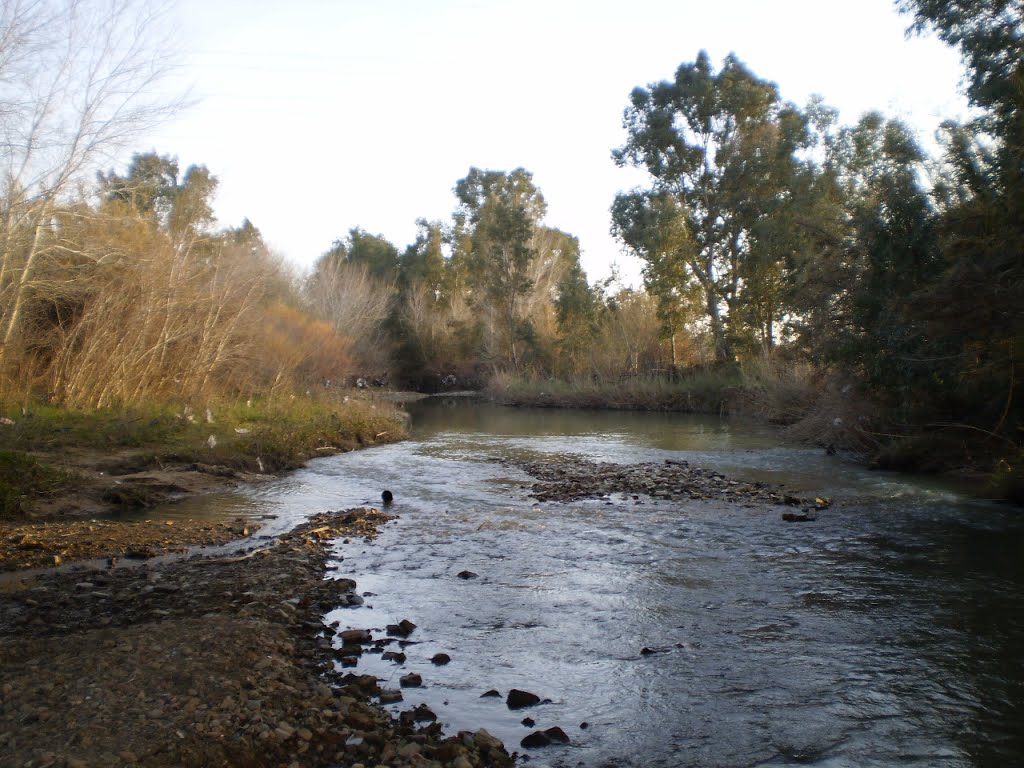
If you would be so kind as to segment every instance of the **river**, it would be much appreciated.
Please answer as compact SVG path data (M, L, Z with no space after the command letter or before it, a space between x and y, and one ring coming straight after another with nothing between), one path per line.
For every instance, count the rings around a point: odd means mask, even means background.
M410 406L414 432L406 442L315 460L304 470L250 491L244 503L275 517L267 532L283 529L312 512L378 503L382 489L393 491L398 519L374 543L338 543L339 573L356 577L367 604L327 615L347 627L379 630L404 618L417 624L402 666L365 653L358 668L397 688L399 675L419 671L425 686L406 690L404 706L429 704L449 732L485 727L536 766L999 766L1024 765L1024 518L1012 509L972 499L952 485L870 471L821 451L784 445L775 430L761 425L693 415L515 409L434 399ZM686 459L743 479L767 480L836 500L814 523L782 522L779 508L621 498L538 504L527 495L532 479L494 458L570 456L624 463ZM562 727L572 744L523 751L526 716L539 728ZM483 692L515 688L536 692L546 703L515 712ZM440 651L452 656L448 666L434 667L429 658Z

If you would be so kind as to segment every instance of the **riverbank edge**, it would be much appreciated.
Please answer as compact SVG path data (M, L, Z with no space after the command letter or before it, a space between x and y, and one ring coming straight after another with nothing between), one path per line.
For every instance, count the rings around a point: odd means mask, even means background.
M24 406L0 418L0 521L23 522L91 516L149 508L168 500L224 488L297 469L310 459L404 439L409 419L399 403L389 402L368 392L323 392L271 400L247 399L211 403L199 409L174 403L152 404L146 407L98 411L73 411L45 405Z
M245 484L257 484L299 468L311 459L401 440L407 435L408 416L396 403L365 395L359 400L340 394L327 407L289 401L283 407L254 415L249 404L242 419L225 407L198 420L186 409L181 412L156 411L113 415L70 414L60 411L26 416L21 424L0 424L0 436L12 450L0 451L0 494L20 510L0 515L0 572L60 565L75 561L116 558L150 558L206 545L221 544L250 535L259 525L253 521L153 520L140 513L164 503L231 490ZM95 425L85 440L77 437ZM19 437L17 430L33 431ZM154 438L168 436L163 443Z
M483 730L446 737L424 708L395 719L377 703L383 692L373 676L343 673L336 661L363 649L349 642L344 622L326 626L322 617L335 608L362 604L353 579L337 578L328 569L333 541L370 538L395 517L371 508L322 513L255 549L222 558L187 557L171 562L38 574L16 589L0 592L0 660L5 671L0 691L0 754L3 762L31 768L82 768L88 766L223 765L253 767L323 768L336 765L388 765L394 768L507 768L513 761L499 741ZM400 691L390 691L389 700L401 699Z
M746 384L736 382L717 389L700 375L679 384L640 378L624 382L598 382L582 387L573 382L500 380L481 391L481 397L494 404L508 407L702 414L714 416L738 416L778 427L782 438L797 445L812 446L853 461L867 468L919 475L943 475L973 486L977 497L1024 508L1024 452L1004 456L968 446L962 432L908 429L901 433L883 425L884 409L858 392L852 383L834 378L809 383L802 374Z

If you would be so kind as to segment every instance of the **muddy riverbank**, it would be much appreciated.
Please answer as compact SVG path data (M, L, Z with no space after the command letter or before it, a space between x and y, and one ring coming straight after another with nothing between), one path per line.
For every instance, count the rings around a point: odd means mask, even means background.
M30 500L28 513L0 520L0 572L57 566L81 560L110 559L145 559L204 546L219 545L250 535L260 526L252 520L150 519L134 513L162 503L232 489L244 483L253 483L270 478L234 470L221 466L185 463L145 469L142 457L126 452L101 455L90 452L79 452L57 458L47 457L67 472L73 472L77 481L62 486L58 492Z
M297 766L362 765L475 767L512 764L500 743L484 731L445 737L425 712L394 719L376 704L382 693L375 677L348 674L339 659L354 652L341 624L325 627L321 616L339 606L361 604L355 581L327 572L331 541L372 536L392 518L372 508L319 515L259 549L211 558L194 558L162 563L119 564L103 570L63 570L9 581L0 596L0 664L5 672L0 687L0 763L31 768L97 766Z

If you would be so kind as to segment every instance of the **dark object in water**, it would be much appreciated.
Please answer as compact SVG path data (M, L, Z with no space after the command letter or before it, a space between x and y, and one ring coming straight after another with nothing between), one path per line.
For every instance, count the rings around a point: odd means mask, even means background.
M393 496L392 492L388 490L384 490L381 495L382 500L384 505L386 506L390 505L393 501Z
M817 511L813 508L809 508L799 513L787 512L782 514L782 519L787 522L804 522L817 520Z

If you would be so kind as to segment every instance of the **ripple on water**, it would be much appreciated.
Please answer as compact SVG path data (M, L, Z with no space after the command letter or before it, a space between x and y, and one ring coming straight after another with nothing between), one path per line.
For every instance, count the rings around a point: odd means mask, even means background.
M562 726L574 745L533 752L531 765L600 766L980 766L1024 763L1024 742L1013 726L1024 703L1024 621L1023 524L1004 512L961 502L954 492L863 471L813 452L776 446L774 435L759 428L749 436L716 419L690 423L683 416L470 411L438 408L421 420L411 441L316 461L280 489L261 492L260 500L281 515L312 507L340 508L376 499L384 486L394 491L400 521L371 544L340 545L341 565L371 596L364 607L331 613L345 625L377 630L406 617L418 624L402 666L365 654L359 666L397 687L398 676L414 670L424 677L423 689L406 689L404 707L427 702L449 730L485 727L515 749L527 730L501 700L479 698L486 689L522 688L551 700L527 711L540 727ZM621 497L567 504L537 504L527 496L532 479L494 460L529 452L569 454L605 461L707 460L713 468L759 479L784 479L838 498L816 523L785 525L775 510L702 502L679 504ZM438 669L428 661L434 653L448 653L452 663ZM479 576L459 580L464 569Z

